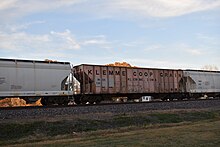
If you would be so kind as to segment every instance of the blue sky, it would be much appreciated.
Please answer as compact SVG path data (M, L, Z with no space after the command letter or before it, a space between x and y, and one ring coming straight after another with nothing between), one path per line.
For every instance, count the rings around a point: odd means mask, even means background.
M11 58L41 60L49 59L61 61L68 61L75 65L84 63L95 64L105 64L124 61L136 66L158 68L191 69L200 69L206 65L212 65L220 68L220 0L129 0L0 0L0 58Z

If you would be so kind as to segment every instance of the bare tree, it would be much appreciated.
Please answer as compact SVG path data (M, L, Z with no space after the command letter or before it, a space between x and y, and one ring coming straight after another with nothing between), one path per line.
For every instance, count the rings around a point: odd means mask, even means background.
M203 70L216 71L218 71L219 70L217 66L213 65L206 65L202 67Z

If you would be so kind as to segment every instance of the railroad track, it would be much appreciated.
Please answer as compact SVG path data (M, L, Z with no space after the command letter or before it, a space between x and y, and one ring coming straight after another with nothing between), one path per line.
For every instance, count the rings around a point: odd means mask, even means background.
M158 101L154 102L147 102L126 103L111 103L95 105L81 105L59 106L54 106L46 107L42 106L28 107L14 107L0 108L0 120L13 119L35 119L43 117L50 117L74 115L89 114L94 115L97 113L110 113L117 114L132 113L156 110L163 110L184 109L204 109L209 108L213 109L220 108L220 100L218 99L211 99L213 100L207 99L209 100L197 100L181 101L159 102Z

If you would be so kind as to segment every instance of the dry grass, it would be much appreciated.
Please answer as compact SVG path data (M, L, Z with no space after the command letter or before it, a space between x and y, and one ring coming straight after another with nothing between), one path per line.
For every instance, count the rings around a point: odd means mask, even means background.
M174 124L169 126L164 125L150 126L138 128L133 127L129 128L125 128L121 130L117 130L99 131L87 133L81 133L70 138L70 137L61 136L60 135L61 139L58 138L53 140L34 143L19 144L15 145L10 145L15 147L24 146L53 146L57 147L64 146L78 146L76 147L85 146L126 146L130 147L137 146L156 146L160 147L164 146L175 147L177 146L182 147L188 146L193 147L197 147L201 146L208 147L216 147L220 145L220 120L216 121L206 121L194 123L177 125Z
M220 146L220 110L214 111L204 111L182 112L160 113L156 112L148 114L143 114L135 116L133 115L117 115L110 119L102 120L89 120L85 119L56 121L50 122L44 121L38 122L40 121L25 123L0 123L0 145L7 146L5 145L18 147L19 146L93 146L169 146L173 147L180 146L205 146L203 147L212 146Z

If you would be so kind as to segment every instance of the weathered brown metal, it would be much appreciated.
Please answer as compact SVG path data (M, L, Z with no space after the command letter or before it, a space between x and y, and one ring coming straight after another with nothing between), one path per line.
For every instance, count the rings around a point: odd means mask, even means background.
M84 79L81 82L83 88L81 93L88 94L103 94L134 93L134 94L139 93L171 93L180 92L179 83L181 79L183 74L182 70L158 69L148 68L126 67L113 66L91 65L83 65L85 64L74 67L76 75L81 75L80 79Z

